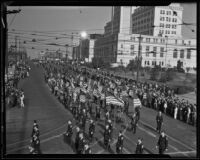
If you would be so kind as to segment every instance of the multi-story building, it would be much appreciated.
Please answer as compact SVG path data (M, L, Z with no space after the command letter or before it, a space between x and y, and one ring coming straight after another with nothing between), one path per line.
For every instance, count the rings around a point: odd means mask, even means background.
M81 39L80 42L79 46L73 47L73 59L77 59L82 60L86 62L92 62L92 58L94 57L94 43L96 39L102 37L102 34L89 34L87 38L85 39Z
M181 37L181 25L177 24L181 24L182 14L183 8L178 4L171 4L173 5L162 7L163 6L150 7L146 7L132 8L132 11L128 11L127 7L115 7L114 11L113 22L111 21L106 24L105 28L104 37L99 38L95 41L94 58L101 58L105 61L112 63L122 64L126 66L130 61L130 60L135 59L139 54L142 58L142 66L147 66L152 67L155 65L161 65L161 67L172 67L176 66L179 59L182 63L184 68L189 67L196 67L196 39L190 39ZM130 30L123 30L124 23L123 23L123 17L130 16L130 13L133 13L132 20L129 24L133 24L132 32L138 32L138 34L129 34ZM164 28L162 33L162 27L155 27L153 28L149 26L159 26L161 16L165 17L166 22L164 22L165 27L169 22L170 26L169 31L165 29ZM139 39L140 35L142 37L140 43L141 41L140 53L139 50ZM171 27L171 26L175 25L175 28ZM121 15L122 13L127 14L125 15ZM121 12L125 10L128 12ZM127 22L126 27L129 26ZM127 9L120 9L125 8Z
M183 7L179 6L181 5L177 3L172 3L171 5L167 6L143 6L136 9L135 9L133 14L132 15L132 33L137 34L147 35L158 36L169 36L180 37L182 36L181 32L182 26L181 24L183 23L182 21Z
M161 65L161 67L173 67L177 66L178 59L182 62L184 68L189 67L196 67L196 39L186 39L175 37L158 37L145 35L141 35L141 41L139 42L140 34L125 34L119 33L118 35L114 35L107 37L102 38L97 40L95 44L95 58L101 58L105 61L113 63L123 64L125 67L131 61L129 60L135 59L139 54L142 58L142 66L147 66L152 67L155 65ZM139 50L139 43L141 44L140 51Z

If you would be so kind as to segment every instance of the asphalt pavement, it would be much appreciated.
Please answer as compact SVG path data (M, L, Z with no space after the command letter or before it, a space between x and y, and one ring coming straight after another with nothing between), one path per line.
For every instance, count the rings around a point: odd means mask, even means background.
M34 119L38 120L39 128L41 133L40 137L41 141L41 150L43 154L71 154L75 153L73 147L65 143L62 134L67 130L67 121L71 118L74 128L73 140L75 137L75 128L76 124L70 112L66 109L64 107L50 91L46 83L44 82L43 71L42 67L37 67L31 63L30 77L21 81L20 82L19 87L23 89L25 93L25 108L15 108L7 109L6 114L6 126L7 154L29 154L28 146L30 143L33 121ZM125 138L124 143L124 147L123 154L134 154L138 137L142 137L145 148L144 150L144 154L157 154L159 151L155 148L159 135L155 130L156 126L156 111L148 108L142 107L141 112L141 116L136 134L134 134L130 131L129 118L125 115L123 116L124 122L122 123L114 123L114 127L113 140L111 144L111 151L106 151L103 144L104 120L104 116L101 116L102 120L96 123L95 141L90 144L93 154L116 154L115 148L118 132L122 130ZM196 128L187 124L164 115L164 123L163 128L168 136L169 142L169 146L167 153L175 157L196 157ZM88 134L88 121L85 128Z

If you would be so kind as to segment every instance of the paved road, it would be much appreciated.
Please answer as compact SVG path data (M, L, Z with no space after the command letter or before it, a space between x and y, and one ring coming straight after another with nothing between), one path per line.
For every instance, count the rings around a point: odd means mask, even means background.
M15 153L28 153L27 145L29 144L33 121L34 119L38 120L41 136L40 135L42 153L69 154L74 153L74 149L64 142L62 134L66 129L68 119L72 119L72 115L66 110L50 92L48 86L44 82L42 74L42 67L39 68L31 64L32 69L29 78L20 82L19 86L23 88L25 92L25 103L26 107L24 109L18 108L8 109L6 121L7 125L7 152L12 154ZM114 124L114 132L112 145L112 149L109 153L104 149L103 142L104 121L97 122L96 126L95 141L91 145L92 153L99 154L115 153L115 147L118 131L122 130L125 136L123 153L130 154L134 153L136 146L137 139L140 135L143 139L145 147L144 154L155 154L158 152L155 147L159 135L155 132L155 118L157 113L151 109L143 107L141 111L141 118L137 132L135 135L130 131L128 126L129 120L128 116L124 116L124 123ZM163 126L169 137L169 146L168 153L175 157L178 156L191 157L196 155L196 128L164 115L164 126ZM73 119L73 126L77 125ZM86 131L88 131L88 123L86 126Z

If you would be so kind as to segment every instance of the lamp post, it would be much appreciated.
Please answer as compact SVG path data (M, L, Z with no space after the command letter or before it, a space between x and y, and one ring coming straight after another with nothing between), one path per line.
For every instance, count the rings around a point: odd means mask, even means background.
M87 37L87 33L84 31L83 30L80 34L80 58L82 58L82 39L86 39ZM84 60L85 62L85 59Z
M137 64L137 79L136 79L138 83L139 73L139 63L141 56L141 42L142 38L140 33L140 36L136 38L139 38L139 42L138 51Z

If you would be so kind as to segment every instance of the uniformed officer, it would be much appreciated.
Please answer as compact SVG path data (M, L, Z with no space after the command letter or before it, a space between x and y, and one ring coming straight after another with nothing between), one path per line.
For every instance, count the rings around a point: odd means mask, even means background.
M112 140L113 129L113 125L111 120L109 118L108 122L109 128L111 132L110 135L110 139Z
M158 141L157 144L156 148L160 149L159 150L159 154L163 154L165 150L166 152L168 149L168 141L167 136L166 136L164 131L162 131Z
M84 108L81 116L81 120L82 124L81 124L83 131L85 131L86 119L87 119L86 110Z
M84 150L85 141L83 137L83 133L80 133L79 136L78 146L77 151L78 154L83 154Z
M109 129L109 125L106 125L106 127L104 133L104 144L106 147L106 149L109 149L110 148L110 144L111 138L110 139L111 130Z
M122 154L123 146L123 142L124 138L122 134L122 131L120 131L118 136L118 140L116 144L116 151L118 154Z
M131 118L131 130L133 130L134 135L136 132L137 122L136 118L136 114L134 113Z
M96 107L96 121L100 119L100 106L98 104Z
M84 147L84 154L92 154L91 149L87 143L86 143Z
M163 118L162 113L163 112L159 111L157 117L156 115L157 127L156 129L158 133L159 132L160 133L163 121Z
M75 144L75 148L77 152L78 150L78 146L79 140L80 128L78 127L77 126L76 131Z
M140 138L138 138L138 143L137 141L136 149L135 153L138 154L142 154L143 153L144 145L143 146L142 139Z
M138 122L140 118L140 107L138 105L135 109L136 117L136 122L138 125Z
M93 136L95 132L95 124L93 120L91 118L89 128L89 135L90 141L93 141Z
M65 134L67 139L67 141L71 146L72 142L72 138L71 140L73 134L73 130L72 123L71 121L68 121L68 126L67 130Z

